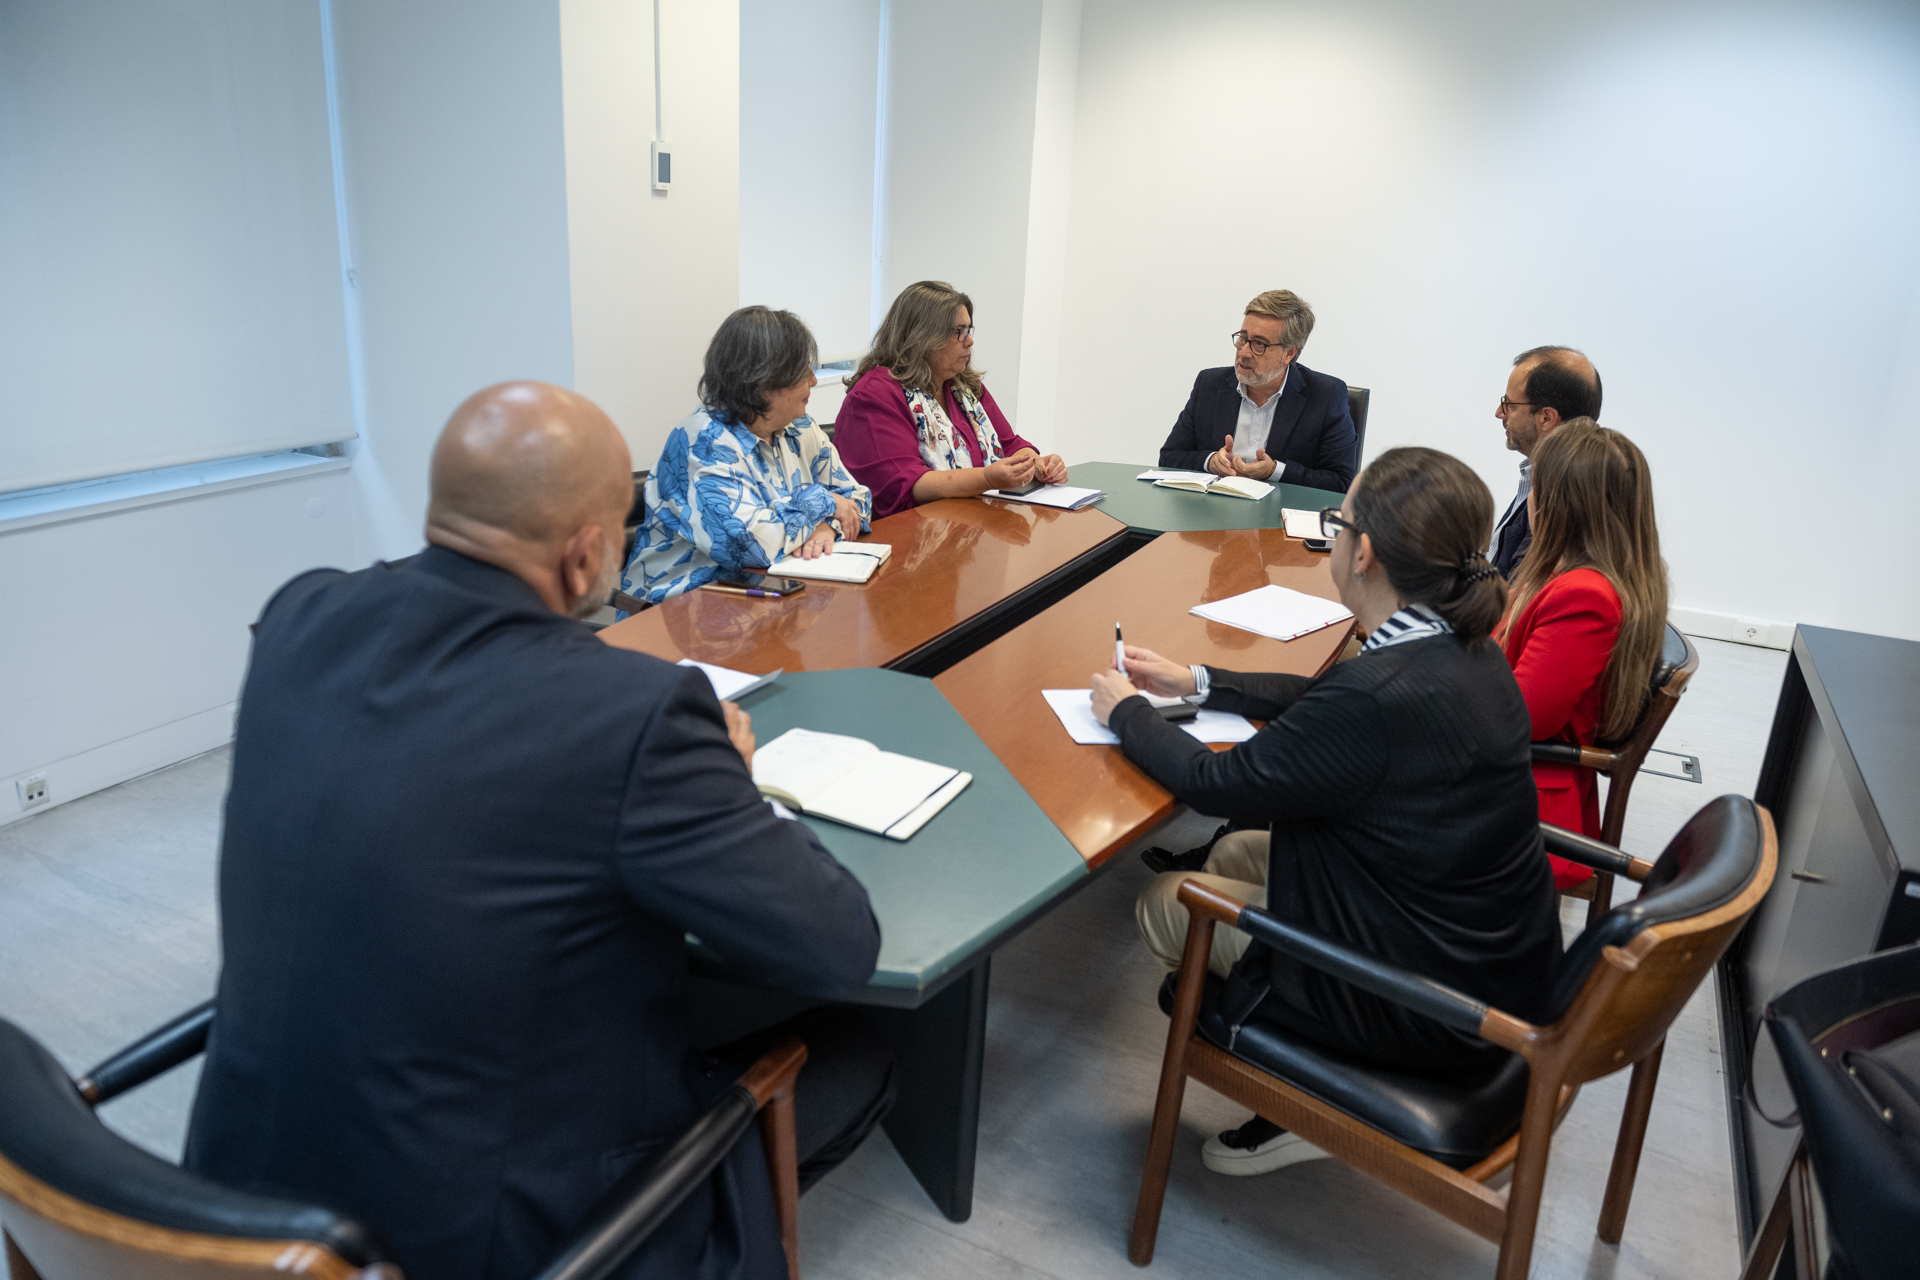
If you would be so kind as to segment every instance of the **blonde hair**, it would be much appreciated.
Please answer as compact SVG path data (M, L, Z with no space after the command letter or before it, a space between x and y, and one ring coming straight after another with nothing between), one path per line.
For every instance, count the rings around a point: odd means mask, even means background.
M970 323L975 315L970 297L942 281L921 281L908 286L896 297L873 340L872 348L844 384L850 387L875 367L886 368L898 384L936 396L940 389L933 380L931 354L953 340L956 311L966 307ZM970 362L953 380L958 387L977 397L983 387L983 371L974 368Z
M1623 621L1605 672L1605 695L1597 734L1602 741L1618 741L1630 733L1641 715L1663 643L1669 593L1667 565L1661 556L1649 467L1641 451L1625 436L1582 416L1563 423L1541 440L1532 459L1531 483L1535 512L1530 546L1516 575L1504 630L1551 579L1576 568L1589 567L1604 575L1620 597Z
M1244 309L1245 314L1258 314L1279 320L1284 327L1280 344L1294 349L1296 357L1306 343L1315 323L1314 313L1306 302L1290 290L1269 290L1258 295L1249 302Z

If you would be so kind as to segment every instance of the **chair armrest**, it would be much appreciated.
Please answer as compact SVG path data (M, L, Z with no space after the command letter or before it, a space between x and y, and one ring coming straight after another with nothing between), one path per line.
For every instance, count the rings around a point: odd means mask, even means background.
M1180 885L1179 900L1193 912L1232 924L1270 947L1348 983L1448 1025L1516 1050L1514 1027L1532 1028L1457 990L1281 920L1257 908L1244 906L1189 879ZM1236 914L1228 915L1229 908L1239 908Z
M667 1149L626 1176L601 1198L572 1244L536 1276L536 1280L602 1280L619 1269L630 1256L717 1167L751 1125L758 1110L784 1089L790 1089L807 1055L800 1040L789 1038L772 1047Z
M1562 764L1608 772L1620 762L1617 753L1599 748L1554 741L1537 741L1530 744L1534 761Z
M75 1081L75 1086L88 1103L95 1106L144 1083L203 1052L214 1020L214 1002L209 1000L176 1018L98 1064Z
M1543 821L1540 825L1546 850L1550 854L1605 872L1626 877L1637 882L1644 881L1654 868L1652 863L1626 854L1613 846Z

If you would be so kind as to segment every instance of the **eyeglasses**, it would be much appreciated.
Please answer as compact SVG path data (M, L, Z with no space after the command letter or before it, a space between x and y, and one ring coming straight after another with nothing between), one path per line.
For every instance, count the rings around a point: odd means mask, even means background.
M1349 529L1357 535L1362 532L1357 526L1343 516L1338 508L1327 508L1320 511L1320 529L1322 538L1329 540L1336 538L1341 528Z
M973 333L975 326L970 324L962 326L955 326L952 332L955 341L963 341Z
M1513 401L1503 394L1499 402L1498 408L1502 411L1507 411L1520 407L1533 407L1534 402Z
M1236 349L1243 346L1249 348L1256 357L1264 356L1270 349L1284 344L1267 340L1247 334L1243 329L1231 334L1231 340Z

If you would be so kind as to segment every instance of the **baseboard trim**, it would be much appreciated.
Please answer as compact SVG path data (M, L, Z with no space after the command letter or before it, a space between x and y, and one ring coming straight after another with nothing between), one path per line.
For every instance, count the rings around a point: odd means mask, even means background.
M0 827L42 813L63 804L225 745L233 739L237 702L231 702L7 778L0 796ZM29 809L23 808L17 781L40 774L47 779L48 800Z
M1672 624L1684 633L1693 636L1782 650L1791 649L1795 624L1791 624L1677 607L1669 610L1669 618Z

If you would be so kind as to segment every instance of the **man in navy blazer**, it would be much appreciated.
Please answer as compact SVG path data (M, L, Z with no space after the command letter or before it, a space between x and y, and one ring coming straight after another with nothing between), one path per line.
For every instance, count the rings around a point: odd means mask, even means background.
M523 382L487 389L460 406L434 450L427 550L406 564L308 572L283 587L260 615L239 714L220 865L223 958L214 1025L187 1141L186 1165L219 1181L313 1198L361 1218L383 1237L410 1280L524 1280L550 1261L615 1181L680 1133L731 1081L690 1050L685 936L695 934L750 980L824 998L856 989L872 974L881 938L864 890L801 823L777 817L750 781L751 723L718 701L702 672L604 644L576 619L604 603L618 574L630 483L626 444L594 405L558 387ZM783 1277L787 1274L762 1150L752 1133L618 1274L624 1277ZM795 1100L803 1165L822 1137L843 1157L883 1111L884 1068L836 1133L809 1138L807 1075ZM823 1063L840 1059L835 1046L808 1046Z
M1233 335L1237 358L1231 367L1203 370L1197 377L1187 403L1160 452L1158 465L1345 492L1357 471L1356 438L1345 382L1296 363L1315 319L1307 303L1289 290L1270 290L1248 302L1241 329Z

